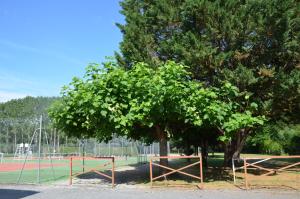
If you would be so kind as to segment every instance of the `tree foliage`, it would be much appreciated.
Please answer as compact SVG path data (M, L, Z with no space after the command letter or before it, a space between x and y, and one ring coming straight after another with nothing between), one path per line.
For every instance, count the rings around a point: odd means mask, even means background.
M249 152L260 153L280 155L283 154L292 154L296 155L300 153L300 124L294 125L290 125L283 122L278 122L274 124L267 124L264 128L260 128L254 136L250 137L247 141L246 150Z
M122 9L121 13L125 16L126 24L118 24L124 38L120 46L121 54L116 54L120 64L128 68L136 61L143 61L147 63L157 63L161 61L172 60L186 64L192 73L192 77L198 79L206 81L210 84L218 85L220 80L228 80L242 91L248 91L263 108L259 109L261 113L265 114L273 118L286 117L290 120L298 120L297 114L300 115L299 104L299 78L300 56L300 5L299 1L293 0L282 1L278 0L263 1L259 0L244 1L230 0L218 0L214 1L204 0L163 0L150 2L141 0L126 0L121 3ZM287 99L286 92L295 93ZM295 82L287 81L288 77L293 77Z
M147 142L151 142L160 139L156 128L159 128L161 133L166 134L169 138L183 131L186 126L220 128L224 133L221 138L224 140L229 140L233 133L241 128L250 128L263 123L264 117L252 115L253 106L241 109L239 103L235 102L239 98L244 98L246 102L250 100L234 86L229 83L225 83L222 87L218 88L204 85L204 84L191 78L191 74L187 71L187 67L173 62L167 62L157 67L153 67L143 63L137 63L129 70L119 67L113 62L104 63L104 70L97 65L91 65L87 68L86 75L82 79L74 78L71 84L63 89L61 101L50 109L50 115L57 126L67 133L80 137L95 137L101 140L107 140L111 139L113 133L133 139L142 139Z

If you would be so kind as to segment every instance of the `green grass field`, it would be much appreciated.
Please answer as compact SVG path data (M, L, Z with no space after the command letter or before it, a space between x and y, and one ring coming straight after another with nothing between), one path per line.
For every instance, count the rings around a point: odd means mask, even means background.
M68 180L70 173L70 163L69 159L63 159L59 160L52 160L52 165L50 160L41 160L40 178L39 182L42 183L50 184L54 182ZM24 161L22 160L4 159L0 167L0 184L13 184L17 183L21 170ZM19 184L36 184L38 181L38 160L27 160L25 168L22 173ZM121 166L133 164L137 164L137 157L128 157L126 161L125 158L119 159L117 158L115 161L116 168ZM85 160L85 171L88 171L90 169L109 162L109 160ZM82 160L73 160L73 168L72 170L73 174L77 173L82 172ZM101 171L106 170L112 168L109 164L107 167L100 169Z

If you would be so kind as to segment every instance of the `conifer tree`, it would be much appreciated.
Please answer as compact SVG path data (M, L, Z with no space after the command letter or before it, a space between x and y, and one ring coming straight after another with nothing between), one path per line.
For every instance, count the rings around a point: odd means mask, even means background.
M125 17L125 24L117 24L123 34L123 40L120 45L120 54L116 53L116 57L119 63L127 68L131 68L134 62L141 61L148 63L154 66L167 60L172 60L176 62L181 62L190 67L194 79L204 81L209 85L219 86L224 79L238 87L242 91L253 97L259 106L256 114L263 114L269 117L269 121L283 120L289 123L299 123L300 106L300 3L296 0L270 0L266 1L260 0L158 0L151 1L143 0L124 0L121 4L121 12ZM226 145L225 155L226 163L233 156L238 156L247 137L252 132L245 129L236 133L236 138Z

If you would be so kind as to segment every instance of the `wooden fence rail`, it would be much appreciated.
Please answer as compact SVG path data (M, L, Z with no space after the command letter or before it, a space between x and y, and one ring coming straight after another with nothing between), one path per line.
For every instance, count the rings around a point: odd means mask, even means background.
M111 180L112 186L113 188L115 184L115 158L113 157L70 157L70 167L69 184L72 185L73 183L73 178L80 175L91 172L93 172L110 180ZM110 161L96 166L97 167L89 168L87 170L87 167L84 162L87 160L93 160L97 161L102 160L107 160ZM110 165L111 167L111 175L106 174L101 171L100 170L105 168ZM80 172L74 173L73 170L74 166L77 166L81 168L83 170ZM75 165L74 160L80 160L81 162L81 164L76 164Z
M238 160L243 161L243 166L237 167L235 167L235 159L232 160L232 166L234 183L236 183L236 171L239 170L244 170L244 176L245 188L249 190L249 177L248 170L251 169L255 169L265 171L266 173L259 175L262 176L267 176L275 174L278 174L279 172L283 172L290 168L300 165L300 156L296 155L297 156L277 156L257 157L244 157ZM273 160L277 160L275 159L299 159L297 162L288 164L289 165L281 166L277 167L279 168L270 168L266 166L262 165L258 165L258 164L263 163L267 161ZM250 163L249 160L255 161Z

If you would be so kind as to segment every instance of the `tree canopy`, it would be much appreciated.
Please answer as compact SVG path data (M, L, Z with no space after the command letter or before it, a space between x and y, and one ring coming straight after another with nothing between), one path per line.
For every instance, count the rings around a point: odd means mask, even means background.
M125 17L125 24L117 24L123 34L123 40L120 45L121 54L116 54L120 64L127 68L131 67L134 62L141 61L154 65L162 61L171 60L184 63L188 66L193 78L204 81L217 87L219 82L225 80L230 82L241 90L249 92L260 106L259 112L277 120L283 118L290 121L299 122L300 106L300 94L299 90L300 80L299 76L300 72L300 2L295 0L270 0L266 1L256 0L239 1L235 0L162 0L149 2L142 0L126 0L121 2L122 8L121 12ZM287 93L293 93L293 97Z
M155 140L160 142L180 133L184 133L184 129L191 126L198 127L207 126L205 127L219 128L223 133L220 137L223 141L230 140L235 131L245 128L251 128L255 126L263 124L265 118L261 116L254 116L251 112L257 108L256 103L249 103L249 96L239 92L238 88L226 82L219 88L208 86L201 82L192 79L191 75L186 66L172 62L167 62L157 67L153 67L143 63L136 63L130 71L118 66L112 62L104 63L104 70L94 64L88 67L84 78L74 78L71 84L63 89L61 102L50 109L50 115L55 123L65 132L78 137L95 137L101 140L109 140L114 133L121 136L126 136L131 139L139 139L147 142L151 142ZM238 102L241 98L250 105L242 109Z

